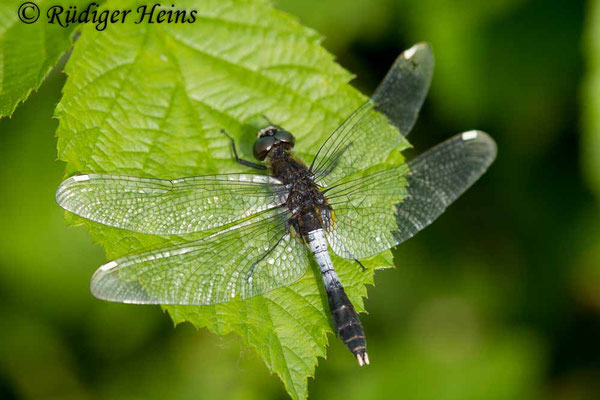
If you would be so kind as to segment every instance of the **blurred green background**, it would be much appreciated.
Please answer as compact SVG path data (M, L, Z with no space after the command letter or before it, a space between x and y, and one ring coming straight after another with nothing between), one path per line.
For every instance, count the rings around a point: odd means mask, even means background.
M437 60L431 92L410 140L415 145L412 156L458 132L476 128L490 132L498 142L499 156L488 173L432 226L396 250L396 270L379 272L366 304L370 314L362 317L370 344L371 367L359 369L339 340L332 340L327 361L322 359L309 389L312 399L587 399L600 398L600 191L594 166L600 164L588 146L598 142L600 123L599 94L592 89L598 81L590 67L600 67L600 3L579 1L373 0L278 0L276 6L295 15L327 37L324 44L357 78L353 83L369 95L399 53L417 41L431 42ZM286 399L280 380L269 375L261 360L233 337L221 338L182 324L175 329L159 308L116 304L97 301L89 294L88 283L94 269L105 261L102 249L94 244L82 228L68 229L52 195L63 175L64 165L56 160L55 120L51 118L66 76L54 70L43 85L12 117L0 121L0 371L0 399Z

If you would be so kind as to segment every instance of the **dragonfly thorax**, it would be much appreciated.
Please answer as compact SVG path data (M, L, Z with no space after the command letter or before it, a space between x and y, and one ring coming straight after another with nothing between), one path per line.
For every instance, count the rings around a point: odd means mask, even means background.
M311 210L325 203L324 197L312 180L307 179L305 180L300 180L291 184L289 193L286 204L292 213L296 214Z
M315 182L313 174L307 166L301 161L292 155L290 151L289 142L275 145L269 152L266 159L271 175L275 177L288 186L288 194L285 206L289 209L293 219L298 222L299 227L303 235L313 230L321 228L323 224L321 208L327 207L324 196Z

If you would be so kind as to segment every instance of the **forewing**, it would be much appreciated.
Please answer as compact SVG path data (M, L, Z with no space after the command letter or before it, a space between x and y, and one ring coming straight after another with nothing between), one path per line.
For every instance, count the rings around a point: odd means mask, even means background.
M384 79L377 88L372 97L376 110L386 115L390 122L405 136L409 134L415 123L430 86L434 67L434 58L430 46L425 43L419 43L404 52L397 58Z
M173 180L168 180L110 175L87 174L70 177L59 186L56 193L56 200L61 207L77 215L103 224L136 232L165 235L192 233L222 226L282 204L286 200L287 192L279 180L265 175L243 174L230 174L192 177Z
M433 69L433 57L430 47L426 44L418 44L400 55L370 100L358 109L326 139L316 155L311 165L311 170L315 175L316 182L325 187L329 186L343 178L386 160L390 152L396 148L401 150L410 146L404 137L412 129L429 87Z
M238 225L198 241L121 258L101 266L94 275L91 282L91 291L98 298L119 302L143 304L167 304L206 305L227 302L237 297L246 299L292 283L303 275L309 264L307 250L301 241L287 232L287 210L279 208L264 213L260 217L252 218Z
M358 259L368 257L390 248L410 238L437 218L446 208L484 173L496 156L496 144L486 133L478 131L469 131L454 137L436 146L407 164L348 181L331 187L326 193L326 197L332 207L335 218L331 228L327 233L329 243L335 253L342 257Z

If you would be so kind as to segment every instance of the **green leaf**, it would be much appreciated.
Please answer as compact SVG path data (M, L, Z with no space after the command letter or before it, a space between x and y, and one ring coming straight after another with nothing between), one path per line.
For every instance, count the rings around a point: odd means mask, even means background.
M583 87L582 117L583 127L582 146L584 169L587 174L588 180L592 188L600 197L600 80L600 1L597 0L590 3L590 9L585 43L586 47L588 71Z
M56 24L48 24L44 17L44 12L48 6L60 4L62 2L50 1L37 1L41 14L39 20L31 24L24 23L19 19L17 10L24 1L20 0L5 0L0 3L0 117L11 115L19 103L25 100L29 95L31 91L38 88L47 74L65 52L71 47L72 41L71 35L74 25L64 28ZM80 1L70 1L68 5L77 5ZM27 15L32 15L33 11L28 11Z
M245 170L232 159L230 143L219 131L223 128L235 137L243 157L250 158L257 127L265 122L262 115L293 132L297 138L297 154L309 162L320 143L354 110L367 99L347 83L352 76L333 61L333 57L320 46L321 37L289 16L273 9L264 1L182 1L175 5L181 9L197 9L196 22L184 24L134 24L135 18L124 24L111 25L101 33L86 25L65 70L69 77L56 113L60 120L58 131L60 159L67 162L67 175L79 172L110 173L149 177L170 178ZM307 397L307 377L313 376L318 357L326 355L327 333L332 333L329 311L320 276L314 264L302 279L292 285L246 301L235 301L214 306L170 306L165 308L176 323L187 321L221 335L233 332L262 357L269 369L280 377L292 399ZM110 258L189 240L195 235L163 237L132 233L81 220L75 221L85 224L95 240L104 246ZM359 311L364 310L363 299L367 294L365 285L373 282L373 269L393 266L391 252L386 252L363 262L369 271L364 272L353 262L334 257L334 264L351 300ZM107 9L136 8L137 2L107 1ZM348 351L348 363L356 362Z

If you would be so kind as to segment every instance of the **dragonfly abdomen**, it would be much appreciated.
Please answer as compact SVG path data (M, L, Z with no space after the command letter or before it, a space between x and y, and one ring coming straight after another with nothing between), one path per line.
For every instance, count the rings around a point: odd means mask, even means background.
M328 252L328 246L322 229L309 231L306 235L306 239L309 247L320 269L324 283L325 289L327 294L333 322L338 335L348 348L356 357L361 366L369 364L369 360L366 350L366 341L362 325L356 312L335 272L331 259Z

